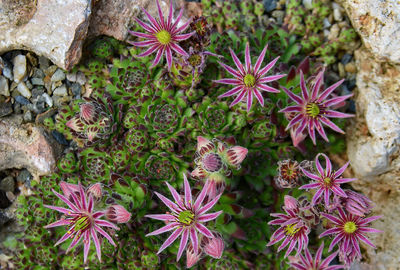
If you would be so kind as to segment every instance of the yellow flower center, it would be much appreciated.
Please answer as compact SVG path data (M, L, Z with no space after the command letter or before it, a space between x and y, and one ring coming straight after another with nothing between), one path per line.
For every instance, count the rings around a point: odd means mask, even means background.
M245 86L249 87L253 87L254 86L256 81L254 76L250 74L246 74L243 81L244 81Z
M171 40L171 36L169 32L165 30L162 30L155 35L158 41L163 45L167 45Z
M306 108L306 113L310 116L314 118L316 118L320 113L320 109L318 105L314 103L309 103Z
M354 233L357 229L357 225L353 222L351 221L349 221L345 223L344 226L344 230L345 232L350 234Z
M82 216L75 221L75 225L73 230L76 231L83 231L89 227L90 223L90 218L87 216Z
M185 225L191 225L194 220L194 214L193 212L189 210L185 210L185 211L180 212L178 218L179 222L183 223Z
M329 186L331 184L332 180L330 177L325 177L323 180L326 185Z
M296 224L290 224L292 225L287 225L285 229L287 237L288 236L292 236L297 233L300 229L301 228L296 228L296 226L295 228Z

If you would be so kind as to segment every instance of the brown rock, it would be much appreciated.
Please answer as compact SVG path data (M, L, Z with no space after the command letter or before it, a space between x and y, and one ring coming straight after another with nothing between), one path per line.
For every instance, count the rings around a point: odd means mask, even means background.
M48 136L44 133L43 129L31 124L27 124L21 125L22 121L21 117L15 116L13 117L0 119L0 171L5 169L14 168L20 169L24 168L28 169L34 178L38 180L39 176L46 175L52 172L55 166L57 157L61 152L61 148Z
M59 1L37 0L2 0L0 3L0 54L15 49L23 49L32 51L39 55L43 55L51 60L58 66L64 69L69 69L78 62L81 56L82 43L86 37L91 9L89 0L71 0Z
M155 0L115 0L111 1L107 0L99 0L94 2L93 11L90 20L88 38L93 38L97 36L104 35L111 36L119 40L125 40L128 36L129 27L134 23L134 18L140 14L144 15L140 8L146 9L153 17L158 18L157 8ZM169 0L160 0L160 5L165 15L169 14ZM177 11L179 11L180 7L183 3L176 4L174 3L175 17ZM184 17L181 22L185 21Z

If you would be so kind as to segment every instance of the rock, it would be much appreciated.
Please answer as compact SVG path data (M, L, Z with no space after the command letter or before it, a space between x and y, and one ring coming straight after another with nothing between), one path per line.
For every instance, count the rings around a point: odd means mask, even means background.
M271 15L272 15L272 17L276 18L278 24L282 24L284 16L285 16L285 12L281 10L277 10L273 11Z
M30 103L29 100L22 96L16 96L15 99L15 101L23 105L26 105Z
M8 191L13 192L15 188L15 182L12 176L8 176L1 180L0 181L0 190L2 190L6 192Z
M8 103L0 101L0 117L3 117L9 115L13 112L12 104L8 102Z
M342 11L341 13L341 8L337 3L333 2L332 3L333 12L333 16L335 20L335 21L340 22L343 20Z
M313 1L311 0L303 0L302 3L306 9L312 10L310 9L314 8L312 6Z
M324 18L323 21L324 30L325 29L327 29L331 27L331 23L329 22L328 18Z
M71 82L76 82L77 76L76 72L72 72L74 73L67 73L66 76L67 80Z
M44 86L44 82L42 78L32 78L31 81L33 85L39 85Z
M140 8L145 8L152 16L157 16L156 0L116 0L112 1L106 0L99 0L94 2L88 34L88 38L90 39L97 36L104 35L110 36L120 40L125 40L128 36L128 31L133 22L135 17L142 13ZM168 7L169 1L164 0L160 0L161 4L160 4L164 14L168 14ZM185 22L185 14L180 22ZM175 7L176 11L179 7Z
M346 72L352 73L356 73L357 72L357 68L354 62L350 62L346 64L345 67Z
M62 69L57 69L51 77L51 81L54 82L61 81L65 79L66 78L65 74Z
M359 178L359 181L354 182L353 186L361 190L376 203L373 215L383 215L383 218L373 223L372 227L383 230L384 233L371 235L371 241L378 247L376 250L367 248L367 260L373 269L398 269L399 261L398 251L400 250L400 232L397 227L400 222L400 169L400 98L398 94L400 87L400 66L385 62L379 62L380 57L375 57L367 48L363 47L355 52L355 59L358 72L356 77L357 83L355 98L357 109L357 117L347 129L347 153L355 176Z
M10 96L8 80L4 77L0 75L0 95L6 96L6 97Z
M31 110L30 112L29 110L25 112L23 118L25 122L31 122L33 118L32 115Z
M17 6L8 9L0 8L0 49L0 53L17 49L23 49L35 52L38 55L42 55L52 60L55 64L64 69L69 69L80 60L83 41L86 36L89 23L89 16L91 13L91 0L72 0L58 1L38 0L36 1L31 1L32 7L27 10ZM2 1L3 4L8 2L12 3L14 1ZM11 16L21 14L21 16Z
M13 60L13 72L14 80L17 84L18 83L23 80L27 73L27 63L25 55L17 55Z
M329 30L329 32L328 36L327 36L330 41L333 41L334 40L339 36L340 28L338 24L334 24Z
M345 54L344 54L341 60L341 62L344 66L345 65L351 61L352 59L352 54L347 53Z
M46 93L43 93L42 96L44 99L46 103L49 107L52 107L53 105L53 101L50 96Z
M28 170L24 169L20 171L17 177L17 181L21 183L30 183L31 179L32 179L32 175L31 174Z
M263 0L263 2L264 8L266 12L270 12L276 9L277 5L277 0Z
M77 71L76 82L79 83L81 85L85 85L87 80L86 81L86 77L84 73L79 71L78 73Z
M39 65L41 70L45 70L50 66L50 62L49 59L43 56L39 56Z
M361 1L357 0L337 0L345 9L353 26L362 38L364 46L377 56L378 60L385 61L389 61L396 64L400 64L400 43L397 41L400 40L400 6L397 0L375 1L377 0L365 0Z
M29 89L24 82L20 82L17 87L18 92L23 96L29 99L31 97L31 93Z
M4 119L0 119L0 171L11 168L15 168L20 169L25 168L38 180L39 176L51 173L55 167L57 155L61 153L59 147L49 136L45 135L43 129L40 128L30 123L26 124L21 124L21 117L13 116L12 118Z
M53 95L62 96L67 96L68 92L67 94L67 89L65 85L63 85L57 88L53 91Z
M10 80L13 81L12 66L7 61L3 61L3 65L4 65L2 72L3 76Z
M71 90L72 94L76 99L80 99L82 90L82 86L81 85L77 83L73 83L71 86Z

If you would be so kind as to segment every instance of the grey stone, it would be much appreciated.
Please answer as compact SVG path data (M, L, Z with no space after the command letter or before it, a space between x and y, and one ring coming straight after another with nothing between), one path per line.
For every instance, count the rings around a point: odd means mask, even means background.
M12 176L8 176L4 178L0 181L0 190L2 190L6 192L8 191L13 192L15 189L15 182L13 177Z
M304 6L306 9L310 9L311 11L312 7L313 0L302 0L302 2Z
M28 170L24 169L22 170L21 170L17 177L17 181L21 183L30 183L31 179L32 179L32 175L31 174Z
M49 107L52 107L53 105L53 101L51 97L46 93L43 93L42 97L43 97L46 103Z
M77 74L76 78L76 82L80 84L81 85L85 85L86 81L87 81L86 78L85 74L82 72L78 71Z
M15 101L20 104L25 105L29 104L30 103L29 100L22 96L19 95L15 97Z
M33 85L39 85L44 86L44 82L42 78L31 78L31 81Z
M81 98L82 85L81 87L81 85L77 83L73 83L71 86L71 91L74 97L77 99Z
M8 103L0 101L0 117L3 117L9 115L13 112L12 104L8 102Z
M76 82L76 78L77 76L76 72L72 73L67 73L66 76L67 80L69 80L71 82Z
M32 77L34 78L38 78L42 79L46 76L45 75L42 69L36 68L33 69L33 73ZM46 70L48 68L47 66Z
M6 97L10 96L8 80L4 77L0 75L0 95L6 96Z
M277 0L263 0L263 4L266 12L270 12L276 9L277 5Z
M32 120L32 115L31 110L30 112L29 110L25 112L23 118L25 122L31 122Z
M53 95L62 96L67 96L68 92L67 94L67 89L65 85L63 85L57 88L53 91Z
M19 82L21 83L18 83L17 89L20 94L25 97L29 99L31 97L31 93L29 89L25 84L24 82Z
M273 11L271 15L275 18L276 18L278 24L282 24L285 13L284 11L280 10L277 10Z
M45 70L50 66L50 62L49 59L43 56L39 56L39 63L40 69Z
M14 81L17 83L21 82L26 75L27 73L27 63L25 55L17 55L13 60L13 71Z
M343 20L343 14L342 16L341 8L337 3L333 2L332 3L333 12L333 16L335 20L335 21L340 22Z
M60 69L57 69L51 77L51 81L54 82L61 81L65 79L66 77L64 71Z

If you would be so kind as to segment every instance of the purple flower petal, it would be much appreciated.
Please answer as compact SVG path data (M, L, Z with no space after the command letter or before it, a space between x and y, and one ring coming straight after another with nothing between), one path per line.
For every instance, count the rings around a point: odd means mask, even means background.
M181 234L183 229L181 228L177 228L167 239L162 245L157 253L157 254L161 253L164 249L171 245L180 235Z
M209 238L213 238L213 234L203 225L200 223L196 223L196 225L195 226L198 231L205 236Z
M217 218L223 211L218 211L218 212L207 214L201 215L198 219L199 222L205 222L213 220Z
M167 225L148 234L147 233L146 237L149 236L156 235L173 230L174 229L177 227L179 227L179 223L175 222L171 223L170 223Z
M268 48L268 44L267 44L262 51L258 58L254 67L254 72L256 75L259 71L259 67L260 68L265 56L267 48Z

